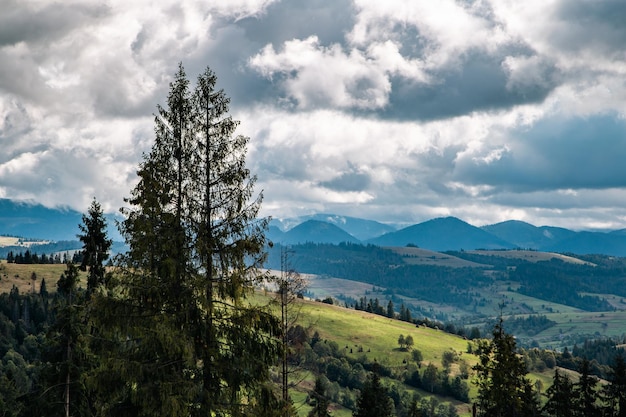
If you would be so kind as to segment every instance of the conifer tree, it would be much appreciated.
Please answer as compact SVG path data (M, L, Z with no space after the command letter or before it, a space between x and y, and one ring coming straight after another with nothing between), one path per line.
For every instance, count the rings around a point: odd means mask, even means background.
M574 417L574 412L572 402L574 397L573 390L573 386L567 375L561 375L556 368L553 379L553 384L547 389L546 394L548 398L546 403L543 408L544 413L552 417Z
M388 304L387 305L386 316L390 318L394 318L395 316L394 305L392 300L389 300Z
M473 367L477 374L478 396L477 400L478 416L483 417L505 417L514 416L522 417L539 415L531 383L525 376L527 371L524 361L517 355L515 338L511 335L504 333L502 319L494 328L492 341L482 346L479 363Z
M82 233L78 235L79 239L83 243L82 254L81 270L88 271L87 286L87 295L89 296L97 286L104 284L105 274L105 263L109 257L109 251L112 244L112 240L108 239L107 230L107 224L101 207L94 197L88 210L88 214L82 216L82 222L79 226Z
M597 397L596 386L598 381L595 377L591 375L590 361L585 358L582 362L580 368L580 377L578 382L574 386L574 402L576 406L577 416L594 417L600 416L600 409L596 402L598 398Z
M100 408L109 414L132 410L132 414L169 416L208 415L243 415L248 408L253 409L268 375L269 364L274 362L279 349L273 334L278 332L278 324L268 310L244 303L245 297L258 277L257 270L263 260L264 232L268 221L256 219L262 197L253 198L254 178L245 167L246 137L233 135L238 123L227 116L229 100L222 91L215 91L216 76L209 68L200 76L193 92L181 64L170 86L166 107L159 107L155 122L155 142L138 169L139 182L132 192L121 229L130 249L121 259L119 280L114 280L110 296L98 295L93 308L101 313L94 320L119 338L105 350L110 352L93 381L98 387L115 386L115 393L101 398Z
M606 404L604 415L614 417L626 417L626 361L622 350L615 357L614 362L609 380L610 384L604 387L604 395Z
M371 372L368 376L364 384L356 404L356 409L353 413L353 417L390 417L394 415L394 405L392 399L388 396L388 391L381 383L379 375L375 372Z
M41 378L40 394L38 398L39 413L45 415L46 411L52 415L86 415L90 413L90 397L84 384L83 377L88 365L89 351L86 336L86 328L83 317L83 300L84 296L78 289L78 268L73 263L67 263L67 268L58 281L57 286L57 296L53 307L55 314L55 320L47 334L47 345L42 356L44 363Z

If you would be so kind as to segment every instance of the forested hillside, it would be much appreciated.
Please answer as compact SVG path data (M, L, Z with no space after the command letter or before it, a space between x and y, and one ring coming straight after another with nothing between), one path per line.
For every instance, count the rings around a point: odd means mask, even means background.
M600 336L619 337L624 334L626 269L624 259L600 255L578 257L532 251L467 251L439 253L415 248L386 248L370 245L342 243L337 245L308 243L288 246L293 264L300 272L314 275L314 289L310 295L316 296L315 291L328 295L325 285L332 282L333 296L350 306L355 306L361 297L376 299L384 306L391 300L396 306L404 304L413 315L465 327L479 326L484 333L493 325L493 318L501 312L507 317L525 319L528 314L549 316L546 323L528 321L525 327L516 326L515 334L524 346L539 343L547 347L569 347L586 339ZM268 265L272 268L280 268L277 254L283 249L279 244L269 250ZM371 285L359 291L350 281L356 281ZM343 285L327 278L345 280ZM593 313L603 313L600 321Z

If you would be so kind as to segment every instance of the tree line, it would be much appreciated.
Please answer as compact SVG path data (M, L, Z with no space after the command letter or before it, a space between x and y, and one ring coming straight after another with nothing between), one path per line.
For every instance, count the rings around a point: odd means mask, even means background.
M44 253L40 255L27 249L27 250L14 253L13 251L9 251L6 257L7 263L24 264L65 264L70 261L74 263L82 263L82 256L81 251L72 251L71 256L67 251L62 254L58 253L52 253L48 255Z

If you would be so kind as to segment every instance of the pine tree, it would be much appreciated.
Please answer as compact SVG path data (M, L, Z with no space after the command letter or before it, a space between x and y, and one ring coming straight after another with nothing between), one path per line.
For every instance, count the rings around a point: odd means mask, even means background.
M138 415L184 416L191 415L242 415L247 408L254 409L256 401L267 393L263 383L268 377L268 367L276 358L279 349L273 334L278 333L278 324L268 309L244 303L245 297L258 277L257 270L263 260L265 220L256 220L261 197L253 198L254 179L245 167L246 137L233 135L238 123L227 116L229 100L222 91L215 91L216 76L208 69L200 76L193 93L181 64L171 85L166 107L159 107L155 122L155 143L138 168L139 182L132 192L121 229L130 249L121 259L119 280L112 280L109 296L97 295L93 308L100 312L95 319L111 336L118 335L117 343L113 341L102 367L93 381L100 388L115 386L115 393L101 398L100 408L111 414L129 410Z
M604 387L604 394L606 405L604 415L614 417L626 417L626 360L623 351L619 351L615 356L611 374L609 380L610 384Z
M356 404L356 409L353 413L353 417L390 417L394 415L394 407L393 402L389 396L386 388L381 383L379 375L375 372L371 372L368 376L364 384Z
M388 304L387 305L386 316L390 318L394 318L395 316L394 305L392 300L389 300Z
M572 402L574 396L573 391L573 386L567 375L561 375L556 368L553 379L553 384L547 389L546 394L548 399L542 410L552 417L574 417L574 412Z
M600 416L600 409L596 403L598 398L596 390L597 380L591 373L590 362L585 358L582 362L579 370L580 374L579 381L574 386L574 402L576 405L577 415L587 417L596 417Z
M536 404L536 395L534 395L531 383L525 376L527 371L524 361L517 355L515 338L503 331L502 319L494 328L492 341L481 348L479 363L473 367L477 374L478 396L477 400L478 416L485 417L522 417L539 415Z
M104 284L105 276L105 263L109 257L109 251L113 242L107 237L107 224L100 205L94 198L88 210L88 214L82 216L82 222L79 226L82 234L77 235L83 244L82 253L82 261L80 267L83 271L88 270L87 289L88 296L100 285Z

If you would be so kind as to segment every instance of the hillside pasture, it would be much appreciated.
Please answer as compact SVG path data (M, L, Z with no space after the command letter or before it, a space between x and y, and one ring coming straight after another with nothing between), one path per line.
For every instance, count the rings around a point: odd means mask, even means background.
M308 329L312 335L316 330L322 339L336 342L347 356L356 358L365 356L368 360L377 362L394 369L399 369L407 366L403 361L411 361L411 351L399 349L398 340L399 335L412 336L414 340L413 348L421 351L423 356L423 364L433 363L437 368L441 368L441 359L444 351L452 350L458 353L461 360L465 361L470 367L477 363L477 356L466 353L468 341L461 337L441 331L364 312L307 300L302 300L299 324ZM469 415L468 405L454 400L460 415L465 416ZM405 386L408 391L417 391L423 396L431 396L432 394ZM346 409L337 409L337 416L351 415ZM300 415L306 415L307 406L296 403L301 409ZM475 386L468 381L471 396L476 395ZM458 365L452 365L452 377L458 373ZM450 401L450 398L437 398L441 401Z
M28 248L34 245L37 245L50 243L50 241L40 240L31 240L18 237L4 236L0 236L0 247L19 246L23 247Z
M365 354L369 359L374 359L387 366L396 367L403 366L403 360L410 358L410 352L400 350L397 342L400 334L412 336L415 343L414 347L422 352L425 363L431 362L438 365L441 360L441 352L446 349L452 349L468 359L468 363L475 364L475 358L471 355L463 355L467 348L467 341L461 337L421 326L360 311L309 301L304 301L301 316L301 325L310 328L312 332L318 331L322 338L336 341L350 355L359 356ZM358 347L363 347L363 352L358 352Z
M546 314L547 318L556 322L556 325L536 335L534 339L538 341L540 345L554 346L554 341L561 340L566 345L571 345L574 343L567 343L568 340L577 338L582 335L586 335L590 338L609 337L618 337L623 336L626 332L626 311L600 312L579 312Z
M459 268L464 267L477 267L484 268L490 266L466 260L447 254L430 250L414 247L386 247L401 256L406 264L417 265L428 265Z
M529 250L474 250L465 252L485 256L490 256L513 259L519 259L530 262L535 262L548 261L555 259L579 265L595 265L591 263L574 257L552 252L545 252Z
M47 290L51 292L56 291L56 284L61 275L66 271L66 264L22 264L8 263L4 260L0 262L0 292L10 292L13 286L17 287L20 293L37 292L40 290L41 282L45 278ZM86 273L81 271L78 276L83 286L86 281Z

